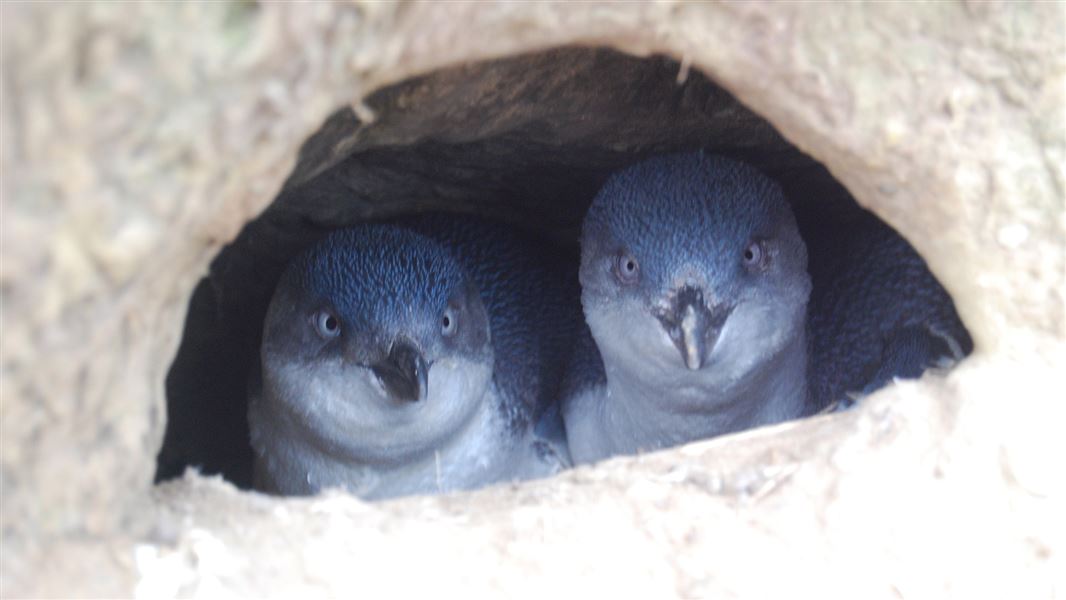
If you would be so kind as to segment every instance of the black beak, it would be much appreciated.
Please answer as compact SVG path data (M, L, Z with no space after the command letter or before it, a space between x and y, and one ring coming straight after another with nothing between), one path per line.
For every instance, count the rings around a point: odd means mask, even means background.
M708 308L704 300L703 290L697 288L686 286L677 293L674 305L671 310L664 311L657 316L670 338L678 349L687 368L691 370L699 370L705 363L708 353L714 346L725 322L732 310L731 306L720 305Z
M425 399L428 391L428 367L421 353L408 342L404 341L397 341L393 345L388 357L371 367L390 397L397 401L417 402Z

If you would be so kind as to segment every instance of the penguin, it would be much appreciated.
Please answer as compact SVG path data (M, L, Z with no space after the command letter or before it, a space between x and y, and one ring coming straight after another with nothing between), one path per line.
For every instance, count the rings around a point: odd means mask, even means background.
M615 455L648 451L811 415L848 398L846 392L867 392L894 377L921 372L938 345L906 342L894 333L937 329L937 322L922 320L930 311L911 316L910 296L892 290L906 290L909 283L863 278L864 256L851 257L838 272L817 268L818 282L812 280L806 244L781 186L751 166L728 158L696 152L653 157L609 176L590 206L582 227L580 268L581 300L587 326L580 332L564 387L561 407L573 462L591 463ZM936 315L955 315L950 299L926 269L912 287L937 288L921 297L938 301ZM912 249L903 262L922 261ZM843 330L834 326L840 318L851 320Z
M248 420L255 457L255 486L262 491L286 495L307 495L338 486L366 500L473 489L494 483L546 477L571 464L564 436L541 424L554 418L558 391L580 317L577 286L544 243L502 225L459 215L427 215L383 223L361 224L332 233L293 260L280 279L267 312L260 351L261 369L249 398Z

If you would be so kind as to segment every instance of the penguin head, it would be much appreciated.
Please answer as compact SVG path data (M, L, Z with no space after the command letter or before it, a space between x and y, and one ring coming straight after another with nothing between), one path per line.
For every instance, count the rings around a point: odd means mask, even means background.
M804 328L806 307L811 287L806 268L806 250L789 207L779 186L751 166L721 157L694 153L657 156L611 175L594 200L583 223L580 277L586 318L608 370L621 369L654 386L718 387L739 382L768 358L775 356Z
M309 439L368 463L402 460L434 448L464 426L482 401L492 376L493 355L489 319L476 285L444 247L412 231L389 225L366 224L335 232L296 258L282 275L268 310L261 349L264 397L277 404Z

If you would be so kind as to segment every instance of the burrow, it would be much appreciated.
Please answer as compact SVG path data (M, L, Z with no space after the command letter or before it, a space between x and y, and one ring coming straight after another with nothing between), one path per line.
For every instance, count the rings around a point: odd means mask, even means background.
M653 154L701 149L750 162L783 185L812 256L811 273L817 286L820 268L815 259L849 251L842 231L859 227L889 227L860 207L821 164L785 140L771 125L701 73L665 56L638 58L607 49L563 48L539 53L449 68L384 88L368 96L358 112L349 106L339 108L300 148L297 165L272 204L213 259L209 274L193 290L180 348L166 378L167 419L164 443L157 460L157 482L179 476L190 466L205 474L219 474L241 487L250 486L252 457L246 418L248 380L257 360L260 331L273 288L289 258L332 229L363 221L427 211L445 211L478 214L542 232L566 249L575 249L581 218L608 173Z

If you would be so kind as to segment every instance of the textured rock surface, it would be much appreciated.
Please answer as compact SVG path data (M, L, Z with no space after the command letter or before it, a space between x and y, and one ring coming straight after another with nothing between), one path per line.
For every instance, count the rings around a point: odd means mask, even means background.
M1063 503L1061 422L1065 254L1064 7L1054 4L827 5L662 3L638 4L170 5L2 5L3 328L0 595L215 595L216 591L279 595L305 586L323 596L368 589L397 593L461 588L529 595L555 589L739 596L815 593L834 596L1048 596L1061 589L1063 532L1051 509ZM275 501L195 476L151 489L165 418L164 377L176 351L189 298L212 258L281 191L300 145L337 108L351 103L364 121L374 112L368 92L441 67L575 43L612 46L632 53L663 52L707 74L830 170L856 197L911 239L949 290L977 343L977 354L951 373L888 389L859 411L569 473L555 480L467 495L369 506L348 498ZM375 126L336 131L341 161L353 135L373 141ZM543 142L583 131L545 127ZM425 566L425 576L410 577L411 564ZM448 140L477 139L473 129Z

